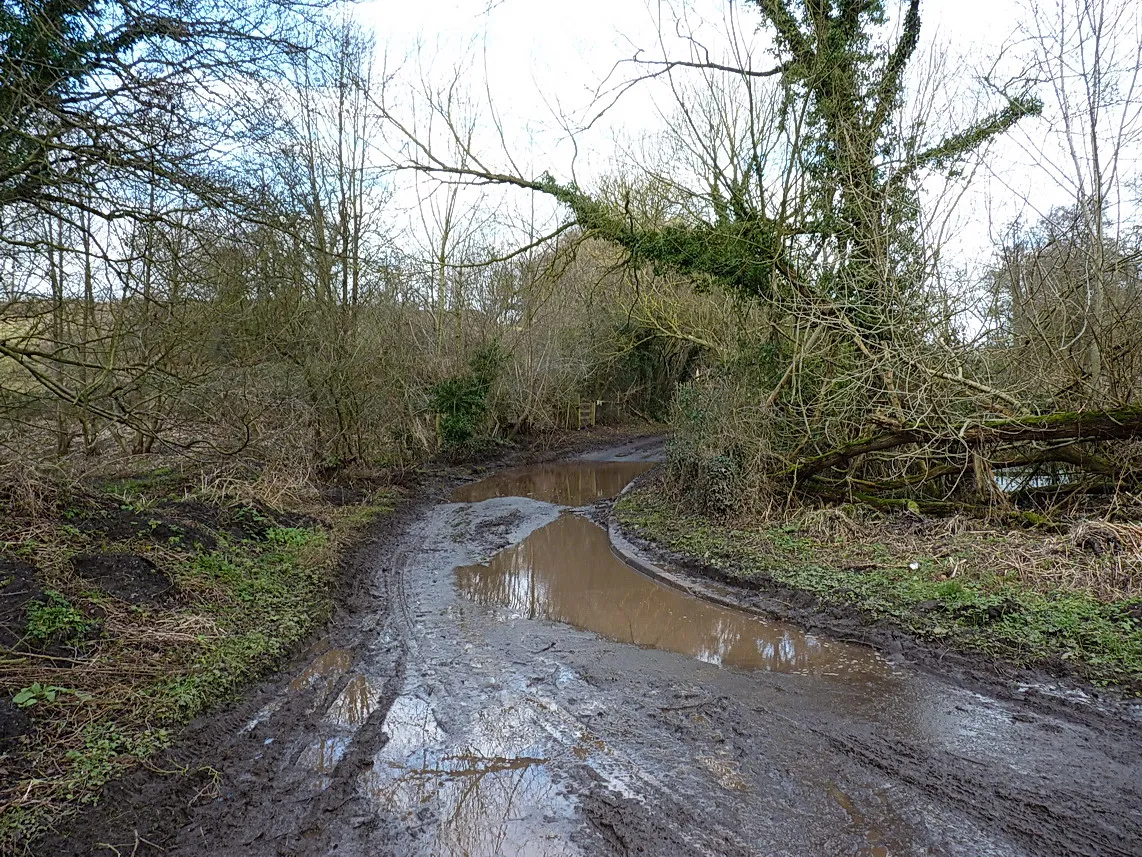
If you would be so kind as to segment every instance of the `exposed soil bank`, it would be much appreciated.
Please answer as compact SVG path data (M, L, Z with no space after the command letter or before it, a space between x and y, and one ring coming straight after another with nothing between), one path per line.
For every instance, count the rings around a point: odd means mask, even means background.
M35 512L9 507L0 526L0 636L5 650L0 662L0 850L18 852L79 805L96 801L102 785L146 760L170 740L171 730L198 714L231 700L241 686L271 670L329 616L335 558L364 522L387 511L400 490L391 485L376 486L367 500L348 508L310 503L311 516L207 492L190 497L188 479L164 472L162 484L139 494L137 480L104 480L68 488L46 484L44 501Z
M327 631L308 652L232 712L196 723L169 760L189 766L190 776L132 775L111 788L103 806L79 818L67 837L45 844L44 854L212 854L218 857L429 855L834 855L1134 856L1142 846L1139 785L1142 753L1136 730L1119 721L1081 723L1027 706L990 698L892 662L871 651L685 598L614 564L597 548L607 534L564 503L591 501L609 489L611 464L593 469L576 464L503 490L466 489L469 501L449 501L455 475L428 476L418 495L380 523L350 565L342 603ZM627 461L653 456L650 446L630 443L609 455ZM594 607L579 609L574 594Z

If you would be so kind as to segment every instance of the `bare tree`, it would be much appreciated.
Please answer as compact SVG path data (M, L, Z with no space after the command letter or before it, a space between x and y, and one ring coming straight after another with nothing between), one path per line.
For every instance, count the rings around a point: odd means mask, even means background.
M1056 397L1061 408L1121 406L1135 400L1139 358L1134 347L1141 318L1136 289L1138 209L1130 194L1142 148L1142 24L1136 4L1114 0L1059 0L1032 5L1024 33L1030 75L1043 82L1046 110L1033 133L1017 134L1044 186L1057 189L1055 199L1070 200L1040 213L1041 222L1033 235L1013 236L1003 250L1001 273L1009 293L1015 366L1038 366L1049 383L1043 394Z

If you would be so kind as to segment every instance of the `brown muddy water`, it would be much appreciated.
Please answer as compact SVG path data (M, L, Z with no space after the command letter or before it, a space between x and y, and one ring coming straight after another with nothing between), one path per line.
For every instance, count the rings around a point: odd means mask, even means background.
M628 483L653 466L653 462L619 461L584 461L547 464L503 470L485 479L459 487L450 495L453 502L473 503L500 497L524 497L564 506L580 506L617 495Z
M606 530L579 515L566 513L517 544L497 553L487 564L462 566L455 571L458 588L473 603L505 607L530 619L540 618L561 622L622 642L680 653L717 666L795 673L884 675L890 668L868 649L826 641L788 625L712 604L663 584L631 568L613 553ZM645 462L575 462L507 471L455 490L451 499L461 503L510 496L524 496L562 505L577 506L617 495L630 481L653 465Z
M460 591L475 603L504 606L530 619L545 618L595 632L617 641L680 653L717 666L785 672L844 673L888 670L881 660L850 645L834 644L791 627L711 604L650 579L622 562L612 551L606 530L576 514L564 514L552 523L535 531L524 541L495 555L488 564L458 567L456 577Z

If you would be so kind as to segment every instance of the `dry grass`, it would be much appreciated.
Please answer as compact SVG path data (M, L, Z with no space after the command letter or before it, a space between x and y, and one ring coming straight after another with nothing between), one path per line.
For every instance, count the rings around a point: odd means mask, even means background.
M1127 600L1142 597L1142 524L1089 520L1077 523L1064 534L1022 546L1017 556L1007 559L1005 565L1029 585L1050 589L1054 588L1088 594L1103 601Z
M780 525L834 548L839 565L881 561L892 555L902 565L917 558L931 558L939 569L937 579L997 577L1019 581L1021 585L1040 593L1063 592L1082 594L1103 602L1124 601L1142 597L1142 524L1089 519L1077 522L1059 535L998 525L994 522L957 515L947 518L925 519L908 514L883 515L860 507L806 508L760 526L765 529Z
M820 540L829 541L852 538L860 533L862 527L868 524L870 515L860 507L817 507L798 510L783 522L800 532L811 535Z
M8 460L0 463L0 503L6 511L7 516L32 520L52 513L61 494L75 483L75 475L64 468L44 463L36 463L14 452ZM0 447L0 451L11 452Z
M252 480L246 474L236 474L226 469L218 469L200 474L197 495L219 504L238 502L261 504L273 508L301 510L321 505L320 495L315 486L315 474L306 468L293 469L288 467L268 466Z

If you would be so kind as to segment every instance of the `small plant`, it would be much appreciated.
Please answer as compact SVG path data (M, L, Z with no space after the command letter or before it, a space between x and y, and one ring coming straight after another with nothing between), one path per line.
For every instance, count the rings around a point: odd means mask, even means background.
M324 537L321 532L306 528L282 527L272 527L266 530L266 540L272 544L280 546L301 547L320 541Z
M72 690L52 685L42 685L38 681L17 692L12 698L12 703L21 708L30 708L42 702L53 703L60 694L73 694Z
M961 598L965 592L965 588L959 581L949 580L939 584L936 589L938 596L948 600L953 600Z
M146 729L137 733L129 731L112 722L95 722L84 728L84 743L82 749L69 750L65 756L72 764L66 785L68 789L67 799L77 799L85 804L97 801L99 789L125 767L125 763L131 759L145 759L169 743L169 735L166 729Z
M788 524L769 530L769 538L775 548L791 554L801 555L812 549L813 540L799 536L799 531L797 527Z
M31 603L27 609L27 620L26 629L27 637L34 642L43 644L51 640L58 640L62 642L78 642L96 625L58 591L46 590L41 601Z
M265 523L270 520L255 508L247 506L240 506L235 510L234 515L235 520L240 521L250 521L256 523Z
M141 495L136 497L129 495L115 495L119 496L120 502L119 509L122 511L132 512L136 514L145 514L155 502Z
M41 546L36 539L28 538L13 544L14 555L22 559L31 559L35 557L37 549Z

